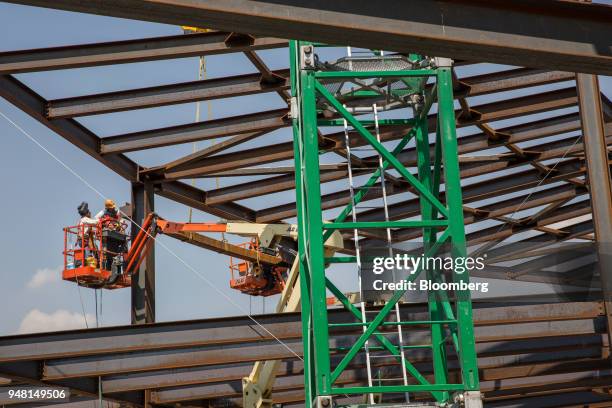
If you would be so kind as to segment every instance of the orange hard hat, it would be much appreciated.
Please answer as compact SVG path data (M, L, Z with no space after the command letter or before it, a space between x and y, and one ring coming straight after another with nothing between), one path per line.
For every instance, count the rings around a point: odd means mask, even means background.
M105 202L105 208L114 208L115 206L115 202L111 199L106 199Z

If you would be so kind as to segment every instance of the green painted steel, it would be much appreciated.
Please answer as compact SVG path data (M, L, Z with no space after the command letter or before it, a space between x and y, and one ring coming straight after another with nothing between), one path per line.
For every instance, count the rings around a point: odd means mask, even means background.
M332 395L358 394L362 394L375 392L386 393L404 393L406 387L402 386L376 386L376 391L374 391L374 387L344 387L332 388ZM463 384L428 384L424 385L415 385L411 386L414 390L414 392L430 392L446 390L463 390L464 388Z
M423 69L421 70L411 70L389 71L369 71L365 72L347 71L332 71L316 72L314 77L322 79L345 79L355 78L359 79L376 78L387 78L391 77L402 78L421 77L436 76L436 70L429 70Z
M450 223L446 220L425 220L421 221L392 221L386 222L382 221L378 222L341 222L325 223L323 226L324 229L338 230L339 229L356 229L391 228L420 228L443 227L447 226Z
M380 126L411 126L415 124L415 120L411 119L382 119L378 121ZM318 126L344 126L344 119L318 119ZM360 120L360 123L365 126L370 126L374 125L374 120ZM378 93L374 93L374 95L379 95Z
M359 204L367 194L368 190L376 184L381 175L381 170L377 169L359 191L355 194L354 199L355 204ZM413 138L415 133L415 129L412 129L408 134L401 139L397 146L393 149L392 154L395 156L400 153L403 149ZM333 222L343 222L350 213L353 207L353 203L351 201L336 218ZM382 170L386 170L390 164L388 160L383 160ZM324 234L324 240L327 240L334 231L326 231Z
M412 321L388 322L384 322L379 326L387 326L406 325L404 326L413 325L418 325L441 324L454 324L457 322L454 320L414 320ZM362 323L364 322L353 322L351 323L330 323L329 326L332 327L351 327L368 325L371 322Z
M310 273L306 259L307 247L305 243L308 230L308 225L305 215L304 206L305 202L304 198L302 165L295 167L296 201L298 224L298 240L300 292L301 300L302 333L304 348L303 352L304 368L304 387L306 407L310 408L311 401L317 393L313 375L315 369L312 354L313 349L310 292ZM301 93L297 73L297 58L296 41L290 41L289 47L290 55L291 85L291 95L299 104L299 99L295 97ZM301 123L297 117L292 117L292 123L295 163L303 163L303 146L301 134Z
M450 401L454 392L479 389L470 292L461 293L455 298L441 290L427 293L429 319L394 321L390 320L394 306L406 296L406 290L393 292L378 312L363 321L361 310L350 301L326 275L325 267L334 264L353 264L358 261L356 256L337 256L325 257L323 244L335 230L362 230L381 229L418 228L423 230L423 252L425 257L440 254L445 246L450 247L452 257L466 257L466 246L452 89L452 71L450 67L397 71L319 71L301 60L301 46L313 43L292 41L290 46L296 194L299 239L298 243L303 324L306 407L310 408L319 396L362 394L389 394L411 392L429 392L434 400L441 403ZM370 177L356 192L353 198L332 222L324 222L321 204L321 188L319 155L325 152L319 147L320 127L346 125L350 126L351 134L361 138L381 156L382 168L372 168ZM421 101L411 117L381 118L376 124L387 126L411 126L410 130L391 151L373 135L375 121L370 117L357 117L344 106L345 102L380 97L380 89L357 89L343 94L326 88L325 83L340 79L355 83L370 78L392 78L389 82L403 83L404 88L388 92L393 96L417 93ZM420 195L420 219L382 221L346 222L355 205L372 198L366 194L378 185L387 171L396 171L411 192ZM382 380L369 386L340 387L336 382L357 356L365 353L367 341L370 352L385 351L414 379L407 385L383 385ZM418 326L430 326L431 344L394 344L380 329ZM410 361L409 355L402 360L402 350L431 349L433 379L426 378ZM362 326L363 331L352 345L330 348L329 330ZM329 323L327 315L327 292L337 298L340 304L354 316L355 322ZM398 157L412 140L416 143L417 173L413 174ZM451 353L457 356L461 369L461 384L450 384L447 361ZM428 113L436 101L438 108L434 147L429 139ZM445 280L440 270L425 270L426 278L439 284ZM454 282L469 281L468 273L453 273ZM423 270L419 268L404 279L415 282ZM434 85L426 86L426 77L435 77ZM422 61L420 56L412 54L408 57L413 61ZM445 189L441 196L442 170ZM337 358L333 365L330 357L332 351ZM331 111L331 115L322 115L323 110Z
M466 257L466 246L461 187L455 124L455 116L451 67L438 68L437 78L438 100L438 120L442 145L445 184L446 188L445 193L450 219L449 228L452 246L451 250L454 257ZM459 353L462 371L463 382L468 390L478 390L479 384L473 325L471 298L468 290L457 293L456 310L458 323ZM453 279L458 282L468 282L470 276L466 273L460 274L453 272Z

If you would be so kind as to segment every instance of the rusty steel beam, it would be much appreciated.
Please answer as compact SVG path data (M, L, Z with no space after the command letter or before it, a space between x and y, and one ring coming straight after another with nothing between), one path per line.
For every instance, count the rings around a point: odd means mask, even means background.
M607 385L612 379L611 370L592 370L602 366L600 362L598 366L592 364L590 372L585 369L577 373L564 373L552 375L532 376L526 379L505 378L493 381L481 381L481 388L485 396L485 401L495 400L504 395L506 400L509 396L538 394L547 391L562 392L567 389L575 390ZM152 400L159 404L171 404L208 398L236 398L241 396L241 381L228 382L206 385L194 385L157 390L152 393ZM300 377L277 378L273 388L273 396L282 391L302 390L303 385ZM353 385L367 385L367 375L364 370L347 370L338 379L338 384ZM400 374L390 370L385 373L390 376ZM428 380L433 381L432 375L425 375ZM420 400L422 396L416 396L415 400Z
M473 108L474 114L471 118L458 121L457 126L462 127L490 121L508 119L514 117L570 107L577 104L576 88L572 87L524 97L479 105ZM287 142L207 158L191 163L188 167L177 169L163 175L166 180L196 177L201 175L269 163L293 158L293 151L292 142ZM381 126L381 141L397 140L408 132L409 128L401 126ZM327 149L340 148L344 145L344 133L340 132L324 136L325 143L322 147ZM363 146L365 142L361 137L350 137L354 143L354 147ZM432 114L428 117L430 130L435 127L436 116ZM459 116L460 110L455 113Z
M512 153L497 159L488 155L484 158L481 156L473 157L477 160L470 160L470 156L460 156L460 162L461 178L465 179L523 166L533 160L542 161L565 156L570 157L583 151L583 145L580 136L571 136L551 142L530 146L529 150L535 157L524 158ZM256 188L250 183L239 184L207 191L207 204L216 204L294 189L295 184L291 174L287 174L258 181ZM322 183L338 180L348 176L346 166L335 166L327 170L322 167L321 176ZM399 154L398 159L407 167L416 166L415 148L410 148ZM210 175L225 176L247 175L244 168ZM388 194L392 195L405 191L405 185L390 185ZM376 164L372 164L372 170L366 170L362 164L359 170L354 171L355 175L369 174L373 172ZM380 193L376 188L366 196L365 200L380 198ZM377 155L361 159L367 163L375 163ZM459 150L461 154L469 149L460 146ZM612 134L607 138L608 144L612 145ZM345 191L345 198L350 200L350 193ZM253 168L253 174L257 174L257 168ZM288 173L283 170L275 173ZM263 170L261 174L266 174Z
M16 3L171 24L232 30L239 26L243 31L259 35L279 36L375 49L383 48L401 52L417 52L427 55L440 55L469 60L482 60L496 63L546 68L553 65L562 71L612 74L612 58L610 48L612 8L605 5L574 2L516 0L512 2L497 0L484 2L472 0L438 0L433 3L425 0L386 1L382 4L358 3L348 0L341 0L330 3L311 0L273 0L219 2L210 0L115 0L111 2L99 0L84 2L77 0L10 0Z
M500 92L514 90L530 86L537 86L559 82L574 80L575 74L570 72L552 71L546 69L518 68L517 69L505 70L497 72L482 74L459 79L458 83L462 86L455 90L460 93L456 96L464 95L468 97L483 95Z
M564 353L554 349L549 352L540 351L531 355L528 350L512 350L514 341L506 343L509 348L504 356L479 358L479 369L485 390L492 391L496 389L511 392L527 383L537 381L548 376L565 381L570 376L597 379L594 369L602 374L609 368L606 360L601 356L601 337L598 347L579 349L573 352L568 350ZM201 382L186 384L174 384L154 391L154 400L159 403L173 403L201 398L229 398L241 396L241 378L227 377L218 382L213 378L201 378ZM303 388L303 380L301 375L280 375L274 385L274 395L280 391ZM368 378L363 366L347 370L337 381L342 384L361 383ZM416 363L415 367L428 378L432 375L431 368L422 363ZM399 367L387 367L374 363L378 367L383 367L386 376L398 376ZM457 362L451 358L448 364L454 378L457 374ZM555 380L546 382L546 386L556 384ZM300 363L296 361L295 365L301 367ZM598 384L596 380L592 384ZM511 353L522 353L516 355ZM489 394L497 396L500 394Z
M146 254L144 261L131 277L131 320L132 324L142 324L155 322L155 312L156 306L155 286L156 281L155 276L155 245ZM132 211L131 216L132 222L130 235L133 243L141 231L141 227L148 215L155 212L155 200L154 187L148 180L143 183L132 183L131 190L131 207Z
M186 35L182 35L91 44L44 48L28 50L12 51L0 53L0 74L10 74L96 66L198 56L241 52L248 50L279 48L287 45L287 40L275 38L259 38L227 32L210 32Z
M596 234L598 241L610 245L612 241L612 183L606 126L602 112L602 105L597 76L587 75L578 75L577 84L580 97L580 112L583 132L587 165L587 175L589 183L594 217L596 228Z
M596 334L584 337L557 337L552 344L550 339L536 339L482 343L477 344L481 370L481 378L489 380L511 377L524 377L546 368L548 372L557 371L581 371L572 366L578 363L584 365L588 360L599 364L601 356L602 335ZM248 363L227 365L201 366L170 369L127 374L103 376L103 389L108 393L113 393L156 388L162 388L196 384L206 384L240 380L249 374L251 367ZM303 363L298 360L286 360L281 362L277 376L281 377L296 376L302 381ZM371 363L376 367L386 367L394 363L394 359L377 359ZM428 372L427 364L431 362L431 354L424 356L423 362L416 364L419 368L423 367L423 371ZM351 369L363 369L363 356L358 356L357 361L350 365ZM457 369L457 360L451 357L448 363L453 369ZM337 362L341 356L333 356L332 359ZM532 355L526 359L525 355Z
M612 181L610 169L610 162L600 90L597 76L592 75L578 74L576 79L580 103L581 122L583 131L587 166L587 177L591 200L592 214L599 261L599 271L607 319L609 345L612 349L612 272L609 268L612 268Z
M101 374L105 398L111 396L114 400L134 402L142 390L151 390L151 401L169 401L186 391L199 389L205 393L189 393L184 399L240 396L239 378L249 369L249 365L236 365L240 361L248 361L252 358L290 358L281 367L275 401L299 399L302 384L300 363L285 349L249 319L240 317L183 322L162 323L129 329L123 327L16 336L0 338L0 356L10 356L0 364L0 372L10 374L31 363L30 380L73 387L84 379L96 384L97 376ZM602 334L602 307L600 302L578 302L574 303L517 305L493 307L476 305L475 316L477 345L481 372L486 381L503 382L509 391L522 386L520 378L536 379L543 374L574 374L602 367L600 351L605 338ZM299 314L257 316L258 320L297 352L301 351ZM423 304L402 305L403 313L408 312L413 319L426 318L427 312ZM358 329L337 331L332 343L346 344L359 334ZM347 383L363 380L363 367L356 363L341 380ZM426 373L431 360L430 352L417 352L415 364ZM334 322L350 321L354 318L341 309L329 310ZM416 327L411 339L424 342L427 337L426 327ZM41 378L36 360L45 360ZM295 390L298 394L290 397L283 390ZM456 361L450 360L451 369L456 369ZM382 367L389 363L381 360Z
M552 224L584 215L589 214L589 201L583 201L562 207L532 225L528 224L522 226L520 223L514 224L498 225L483 229L466 235L466 237L471 244L505 239L515 234L540 227ZM567 232L566 236L579 236L583 234L584 230L573 231L573 226L568 226L561 229ZM592 229L592 223L589 221L583 224L589 233ZM492 257L492 252L487 256Z
M287 109L274 110L205 121L196 123L143 131L101 138L100 150L101 154L121 153L191 142L253 132L273 130L288 125L287 114Z
M149 350L126 353L117 353L79 358L66 358L45 360L41 379L48 381L124 373L210 365L245 363L264 360L285 359L293 359L302 354L302 339L284 339L282 345L275 341L243 343L235 344L204 346L165 350ZM475 332L477 342L495 342L547 338L554 339L560 336L585 336L602 333L603 321L598 307L596 316L577 320L540 321L527 318L521 322L510 324L477 325ZM337 347L346 345L358 338L359 332L330 338L330 347ZM421 344L427 341L428 335L426 327L410 331L409 340L412 344ZM414 355L416 361L426 359L426 355L420 356ZM6 373L6 367L0 363L0 372Z
M458 137L458 150L460 155L502 146L506 143L516 143L535 140L541 138L573 131L580 129L580 119L578 113L574 113L525 123L504 128L497 130L501 134L508 135L508 139L504 140L493 141L484 133ZM295 187L294 178L291 174L274 178L269 178L260 182L257 189L250 183L238 184L209 191L208 197L212 200L224 201L224 196L234 197L230 199L236 200L289 190ZM398 159L404 163L416 163L416 149L412 147L405 150L398 155ZM348 177L347 171L337 171L339 172L322 174L322 182L333 181ZM381 137L389 140L389 130L381 132ZM367 174L367 171L354 170L356 175ZM363 158L364 162L371 159L378 160L375 156ZM433 158L434 150L433 144L430 148L430 153ZM328 136L336 141L336 135ZM247 158L254 157L245 152ZM612 135L612 127L608 130ZM338 133L338 137L343 136ZM261 148L258 153L262 153Z
M580 176L585 172L584 163L578 159L570 159L557 166L556 170L559 170L542 182L542 176L538 170L534 169L526 170L511 174L501 176L491 180L477 182L463 187L463 202L467 203L481 200L521 190L535 187L539 183L543 185L565 180ZM295 216L295 203L290 203L257 211L257 222L272 222ZM388 205L390 219L402 219L418 215L419 208L418 199L409 199L403 202ZM325 210L348 204L347 191L322 195L322 208ZM359 219L365 221L375 221L380 219L382 212L376 209L359 212ZM393 190L389 186L390 194ZM443 192L440 198L444 198Z
M137 181L139 167L135 162L123 155L104 157L98 153L99 137L79 123L70 119L61 119L50 121L44 114L47 101L12 76L8 75L0 75L0 96L26 113L31 117L62 137L95 159L111 169L124 178L131 181Z
M102 114L106 113L192 102L219 99L288 89L288 70L274 71L279 77L279 81L273 83L263 82L261 74L251 74L189 82L145 88L52 100L48 102L46 114L48 118L72 117Z
M171 183L155 184L155 192L159 195L185 205L195 208L224 219L231 220L255 221L255 211L236 203L226 203L214 206L210 206L205 203L207 192L185 183L176 181Z
M564 227L565 235L558 237L547 234L543 234L531 237L523 240L518 243L511 243L505 246L488 250L487 254L492 258L499 258L503 257L510 258L515 258L525 254L525 248L529 247L532 251L549 246L556 243L567 241L593 231L593 224L591 220L579 222ZM509 235L506 230L492 227L490 231L490 239L487 239L480 231L473 233L470 243L472 245L482 242L500 241L506 239Z
M504 91L562 81L568 80L573 78L575 74L560 72L547 72L543 70L537 70L526 68L507 70L490 74L479 75L462 79L461 88L458 92L472 96ZM196 162L199 159L209 156L213 153L223 150L223 146L220 143L221 147L217 150L212 147L169 163L164 166L160 166L166 171L180 166L186 169L188 164ZM230 147L240 143L245 136L239 134L234 142L226 142ZM155 173L158 169L149 170Z
M527 191L510 199L500 200L493 203L475 208L476 211L472 211L464 210L464 224L468 225L509 215L521 210L526 210L553 203L559 200L570 200L587 194L587 189L571 184L565 184L532 192ZM420 237L423 231L408 228L395 230L393 234L393 239L397 241L402 241Z
M255 318L266 330L244 316L161 323L143 326L123 326L75 330L59 332L4 336L0 338L0 363L88 356L95 355L111 355L115 353L124 353L203 346L228 345L248 346L253 343L275 343L271 334L282 340L301 339L301 321L298 313L260 315ZM512 323L517 320L511 316L522 316L523 321L544 322L554 320L574 320L595 318L601 314L601 304L597 302L576 302L563 304L558 307L516 305L510 308L478 308L475 312L477 325L491 325ZM417 320L425 316L427 312L426 304L405 304L401 306L402 312ZM330 309L330 319L336 322L354 321L352 315L341 309Z
M137 183L141 182L139 174L143 169L123 154L117 154L104 156L98 152L101 139L82 125L73 119L67 118L61 118L50 121L44 114L47 101L10 75L0 75L0 96L26 113L31 117L50 129L101 163L129 181ZM204 211L221 216L228 219L237 219L254 220L254 212L246 207L231 203L219 206L209 206L204 203L204 199L206 192L180 182L165 183L161 196L175 197L178 202L186 203Z
M188 164L206 157L208 157L233 147L247 142L253 139L268 133L266 130L261 132L256 132L237 135L216 143L206 148L197 151L193 153L158 167L158 169L153 169L153 171L161 170L162 169L166 171L182 166L188 165Z

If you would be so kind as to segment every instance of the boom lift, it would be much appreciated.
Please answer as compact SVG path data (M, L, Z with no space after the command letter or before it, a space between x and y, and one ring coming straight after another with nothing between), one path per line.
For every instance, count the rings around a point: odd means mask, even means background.
M230 256L230 287L253 296L270 296L284 292L290 269L297 255L297 229L295 225L287 224L262 224L237 222L217 223L181 223L168 221L151 212L145 219L138 234L130 245L125 222L111 219L102 219L95 225L78 225L64 228L64 260L63 279L75 282L83 287L113 289L131 286L131 275L137 271L152 247L157 234L164 234L186 242ZM200 232L213 233L226 233L251 238L246 244L237 245L200 234ZM328 239L329 248L342 248L342 236L338 233Z
M160 233L230 256L230 287L252 296L268 296L281 293L275 312L280 313L298 311L300 306L299 262L297 256L297 226L293 224L263 224L232 222L224 223L178 223L165 220L152 213L146 217L139 232L129 247L125 223L111 224L107 221L101 221L95 226L80 225L65 228L65 242L63 279L75 282L84 287L113 289L130 286L132 274L137 271L153 245L155 236ZM256 361L250 376L243 378L243 407L250 408L270 407L272 403L271 394L280 360ZM343 236L336 230L324 243L325 256L330 257L343 248ZM201 232L227 233L250 238L246 244L236 245L199 234ZM78 237L76 246L70 247L69 243L73 235Z

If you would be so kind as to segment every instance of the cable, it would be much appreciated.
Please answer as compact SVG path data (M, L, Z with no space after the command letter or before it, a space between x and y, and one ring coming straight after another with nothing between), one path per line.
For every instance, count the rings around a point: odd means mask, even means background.
M88 327L89 329L88 321L87 323L87 318L84 304L82 295L80 289L81 286L78 280L78 276L76 279L77 285L77 289L80 300L81 307L84 320L87 329ZM1 111L0 113L1 115Z
M100 327L99 326L98 317L98 300L97 293L98 289L94 289L94 293L95 309L95 318L96 328Z
M244 308L214 285L211 281L199 272L173 251L160 241L143 229L141 225L135 222L130 216L119 210L122 215L140 230L144 232L156 243L157 243L176 259L206 283L214 290L224 298L237 309L243 313L252 321L296 357L303 362L303 358L293 351L290 347L244 310ZM35 144L44 151L74 176L103 199L109 199L105 195L98 190L69 166L51 152L20 126L0 111L0 115Z

